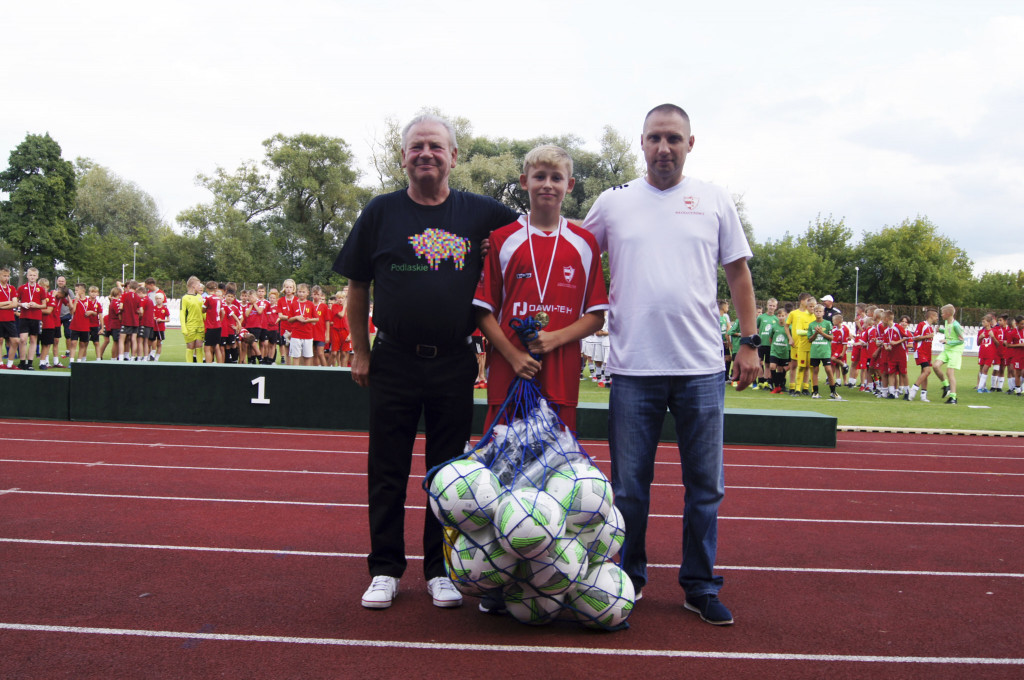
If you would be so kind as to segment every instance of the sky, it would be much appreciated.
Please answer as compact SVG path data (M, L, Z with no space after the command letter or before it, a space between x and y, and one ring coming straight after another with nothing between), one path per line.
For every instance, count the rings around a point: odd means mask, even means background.
M369 152L389 116L403 122L427 105L472 121L474 135L515 138L574 133L596 149L605 124L638 141L645 112L670 101L688 110L696 142L685 171L741 195L758 242L803 233L818 214L844 220L856 237L924 215L969 254L977 272L1024 269L1024 18L1024 3L1017 1L786 2L718 1L633 2L522 0L514 3L315 0L225 2L217 0L150 3L97 0L89 2L5 3L0 24L0 153L8 154L30 133L48 133L61 144L65 158L89 157L153 195L169 225L183 209L210 199L194 176L262 157L262 141L274 135L304 132L342 137L359 160L366 186L374 184Z

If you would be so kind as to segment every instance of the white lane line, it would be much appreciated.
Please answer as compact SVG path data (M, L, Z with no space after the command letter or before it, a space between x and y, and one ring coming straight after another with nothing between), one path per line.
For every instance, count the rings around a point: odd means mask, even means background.
M49 539L24 539L0 537L0 543L73 547L160 550L192 552L212 552L217 553L353 559L365 560L365 553L350 553L323 551L307 551L291 549L260 549L170 545L73 541L64 541ZM898 570L810 567L715 565L715 570L771 572L782 573L817 573L830 574L943 577L1024 579L1024 573L1004 572L968 572L913 570ZM649 568L678 570L679 564L648 564ZM423 560L421 555L408 555L408 560Z
M364 472L316 471L279 469L214 467L134 464L126 463L88 463L76 461L60 461L13 459L0 459L0 463L63 465L94 467L126 468L195 471L283 474L366 477ZM727 485L726 490L747 490L836 493L927 495L958 496L988 498L1024 498L1024 494L969 493L965 492L892 490L856 489L842 489ZM651 486L683 489L680 483L656 483ZM422 479L423 475L412 473L409 479Z
M181 425L171 426L147 425L127 422L106 424L100 423L84 423L60 421L46 423L46 429L63 428L113 430L122 433L129 430L183 433L221 433L234 436L241 434L251 434L255 436L274 435L293 437L299 436L320 437L358 438L366 439L368 435L364 432L315 431L237 427L220 427ZM0 419L0 424L22 425L25 421ZM421 440L424 436L420 434L416 437Z
M73 461L32 460L18 459L0 459L0 463L63 465L94 467L131 468L194 471L238 472L245 473L270 473L293 474L337 476L349 476L366 477L366 472L313 471L305 470L236 468L222 467L209 467L170 465L159 465L120 463L109 463L101 462L89 463Z
M854 489L806 488L780 487L742 486L726 485L727 490L787 491L792 492L815 492L839 494L844 493L869 494L916 495L930 495L956 497L1005 498L1024 498L1024 494L1006 494L930 491L890 490ZM656 483L651 486L663 486L683 488L681 484L668 484Z
M107 494L25 490L9 490L8 494L135 500L251 504L327 507L366 508L367 504L260 499L240 499ZM1024 528L1024 524L929 522L917 522L882 520L830 519L765 517L719 516L719 520L741 521L854 524L865 525L935 527L953 527L1019 529ZM651 513L650 518L679 519L683 516L677 514L657 514ZM425 506L407 506L405 511L424 511Z
M133 443L122 445L128 447L144 446L150 448L191 449L199 455L208 450L228 451L251 456L253 452L252 448L238 445L227 445L164 443L152 443L142 444ZM34 445L52 444L57 445L63 444L78 447L85 445L105 446L109 447L113 443L106 441L94 441L24 438L9 438L4 441L30 443ZM264 452L271 453L359 454L365 456L368 452L364 450L357 451L333 449L320 449L286 448L275 447ZM425 454L413 454L421 456Z
M900 452L883 452L832 450L813 450L813 454L822 454L826 456L844 457L853 456L892 457L934 459L964 459L977 461L984 460L993 460L1024 461L1024 456L976 456L960 454L916 453L904 451ZM753 449L730 449L726 446L726 451L734 453L774 453L805 454L804 450L778 448L780 449L759 448Z
M658 658L700 658L730 660L837 662L860 663L948 664L965 665L1024 665L1024 658L1002 657L939 657L782 653L760 652L719 652L703 650L674 650L606 648L591 646L572 647L564 646L541 646L426 642L233 634L88 627L41 625L0 622L0 629L35 632L124 636L236 642L246 642L391 649L412 649L442 651L517 653L577 654Z
M745 468L791 470L804 470L838 472L838 471L855 472L914 474L947 475L962 475L1008 477L1024 476L1024 472L1007 472L964 470L937 470L866 468L844 467L776 465L761 465L726 463L725 468ZM674 464L679 465L678 460Z

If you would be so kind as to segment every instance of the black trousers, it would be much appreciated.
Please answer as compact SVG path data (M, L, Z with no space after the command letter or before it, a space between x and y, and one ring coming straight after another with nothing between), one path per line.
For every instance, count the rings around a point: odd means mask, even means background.
M419 357L408 349L377 340L372 350L370 368L370 420L368 470L368 495L371 548L368 563L371 576L383 575L401 577L406 569L405 544L405 507L415 436L421 413L424 418L426 430L425 471L462 454L470 435L473 405L473 385L477 372L477 364L472 345L432 359ZM444 575L442 527L427 506L426 493L418 492L414 498L424 507L423 544L423 568L426 579Z

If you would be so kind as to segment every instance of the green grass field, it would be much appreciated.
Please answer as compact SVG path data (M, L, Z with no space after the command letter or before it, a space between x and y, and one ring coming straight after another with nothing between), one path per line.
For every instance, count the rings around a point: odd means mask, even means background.
M854 389L840 388L840 393L847 402L833 402L825 398L824 375L819 376L824 393L822 399L815 400L807 397L791 397L786 394L772 395L765 391L748 389L738 393L732 386L726 388L726 408L794 410L812 411L836 416L839 425L978 430L1024 431L1024 397L1009 396L1005 393L978 394L976 390L978 371L976 357L965 356L963 368L958 374L958 406L949 406L940 401L941 390L939 381L933 376L929 382L930 403L878 399ZM185 360L185 349L180 330L169 328L160 361L180 362ZM586 403L608 403L609 389L599 387L588 379L580 384L580 401ZM910 381L917 379L917 366L910 368ZM477 390L475 396L482 399L486 396L485 390ZM87 358L93 360L94 354L91 346ZM111 356L109 347L105 356Z

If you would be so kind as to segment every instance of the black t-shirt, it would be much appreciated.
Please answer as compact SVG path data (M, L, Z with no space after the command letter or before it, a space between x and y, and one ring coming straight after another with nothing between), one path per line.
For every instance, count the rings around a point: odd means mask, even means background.
M402 342L442 345L454 342L471 334L475 326L472 301L482 264L480 244L492 231L517 219L518 213L491 198L453 190L441 206L425 206L414 202L404 189L374 198L361 213L334 264L334 270L352 280L374 283L374 323L379 329Z
M841 311L834 306L832 307L825 307L823 315L823 320L831 321L833 316Z

